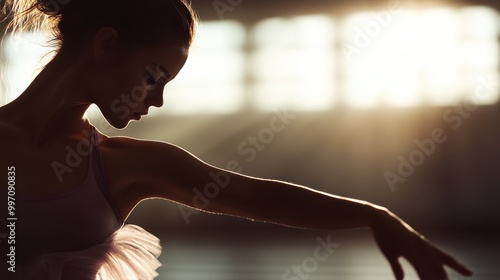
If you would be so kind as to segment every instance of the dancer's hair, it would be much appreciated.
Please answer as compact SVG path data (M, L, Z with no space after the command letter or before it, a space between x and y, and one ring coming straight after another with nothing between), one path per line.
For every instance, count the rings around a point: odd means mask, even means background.
M2 8L2 16L10 21L6 30L13 33L34 30L48 31L52 33L52 42L60 51L69 50L77 50L85 40L91 38L99 28L108 26L114 28L117 32L121 43L128 48L136 48L164 42L174 41L182 43L189 47L194 39L198 17L187 0L7 0Z

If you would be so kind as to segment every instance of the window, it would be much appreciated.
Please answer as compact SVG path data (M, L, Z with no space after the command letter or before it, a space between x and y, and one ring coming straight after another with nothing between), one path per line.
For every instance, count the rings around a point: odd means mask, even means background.
M219 22L205 22L200 25L195 43L191 49L189 58L184 67L175 79L166 87L164 99L165 103L164 109L170 113L185 114L210 113L233 113L244 107L245 95L245 57L244 48L246 41L246 34L244 26L238 22L226 21Z
M253 32L254 52L250 54L251 60L250 71L253 83L250 87L252 100L257 108L271 110L285 106L297 109L325 109L333 107L336 81L335 72L335 59L334 46L335 32L333 20L325 16L309 16L289 19L270 19L262 21L255 27Z
M478 82L478 77L494 74L498 75L498 15L493 9L482 7L469 7L460 9L443 8L418 11L407 11L397 15L391 15L393 19L378 23L373 14L363 13L354 15L346 20L344 27L345 41L343 51L350 55L345 68L347 86L346 93L348 105L356 107L435 105L439 106L457 103L473 93ZM477 100L479 104L491 104L498 100L498 90L486 99Z
M233 113L245 108L253 108L266 111L285 106L298 110L325 110L342 106L354 108L432 106L453 105L472 95L480 80L493 76L498 80L499 72L499 18L496 10L483 6L455 8L408 9L396 14L365 12L354 13L344 18L320 15L265 19L250 27L235 21L202 22L188 61L176 79L166 87L164 107L150 113L190 114L211 113ZM28 33L18 38L8 37L4 42L3 50L8 62L4 77L3 103L8 102L17 96L32 80L36 71L51 56L41 57L51 49L42 47L45 39L42 35ZM500 93L497 86L492 93L477 100L478 104L492 104L497 102Z

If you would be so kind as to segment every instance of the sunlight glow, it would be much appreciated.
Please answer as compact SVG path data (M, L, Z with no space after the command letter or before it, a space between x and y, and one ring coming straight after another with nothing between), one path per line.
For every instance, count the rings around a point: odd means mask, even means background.
M201 24L198 31L198 35L192 48L187 63L176 78L170 84L166 86L164 98L165 102L163 112L179 114L214 113L230 113L240 110L244 101L244 86L245 58L243 50L246 39L245 29L243 25L237 22L225 21L223 22L206 22Z
M499 49L498 40L498 14L492 9L484 7L469 7L460 9L440 8L418 11L409 11L393 16L389 24L380 27L379 32L370 33L366 26L375 22L373 15L366 13L356 14L346 20L343 33L345 41L350 41L356 49L352 49L350 62L346 64L347 88L347 103L353 107L365 107L386 106L397 107L416 106L428 104L437 106L450 105L457 103L474 93L478 78L498 74ZM487 98L478 100L478 104L491 104L497 101L499 93L498 89ZM358 37L352 38L353 34Z
M271 18L263 20L252 26L244 26L241 22L226 20L222 21L202 22L188 61L175 80L165 87L164 108L151 110L150 115L179 114L234 113L246 108L252 108L269 111L282 107L298 110L326 110L342 106L355 108L435 106L451 106L474 94L480 80L499 76L499 39L500 29L498 12L486 5L457 8L407 9L385 17L379 12L359 12L340 19L325 15L311 15L286 18ZM44 46L48 37L39 34L27 33L17 38L7 37L2 44L2 88L0 102L5 103L14 99L26 88L38 72L52 56L47 54L53 49ZM500 93L498 87L490 87L492 93L477 100L478 105L492 104L498 101Z
M270 19L261 22L255 27L253 37L256 50L251 57L251 67L250 71L255 82L252 87L252 93L257 109L271 110L284 106L305 110L331 108L334 100L335 72L334 64L335 57L332 51L335 37L333 21L325 16L306 16L289 19L282 19L278 18Z
M27 32L16 36L8 35L3 41L1 51L3 51L2 56L2 80L4 92L2 92L3 102L7 103L15 99L25 90L40 71L53 57L52 47L47 46L48 37L46 34Z

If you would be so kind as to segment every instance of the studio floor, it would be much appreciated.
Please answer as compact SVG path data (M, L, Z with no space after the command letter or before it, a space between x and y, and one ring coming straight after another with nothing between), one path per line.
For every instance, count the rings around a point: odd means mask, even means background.
M219 231L208 231L195 234L169 234L161 236L163 251L160 260L164 265L158 269L158 280L305 280L341 279L364 280L394 279L388 263L379 252L369 230L350 230L325 233L321 232L310 232L290 235L246 232L238 233ZM448 270L449 280L473 279L478 280L500 280L500 238L498 231L484 230L469 231L424 232L429 239L455 256L470 267L475 273L472 277L464 277ZM409 264L402 260L407 280L418 279L415 272Z

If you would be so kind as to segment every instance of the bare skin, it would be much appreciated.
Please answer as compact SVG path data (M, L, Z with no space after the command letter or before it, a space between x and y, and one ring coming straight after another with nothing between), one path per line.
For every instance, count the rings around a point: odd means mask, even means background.
M102 28L77 56L60 53L40 74L26 91L16 100L0 108L0 134L9 136L0 138L1 166L15 165L20 172L17 178L17 192L21 194L52 195L70 190L82 182L86 172L86 164L81 164L70 173L65 174L61 182L51 166L52 161L62 161L66 154L65 146L74 147L89 138L82 131L89 131L90 125L83 115L91 104L96 104L110 124L118 128L124 128L133 119L139 119L138 114L145 114L150 106L160 107L163 103L163 87L178 74L187 59L188 49L183 45L172 42L161 47L155 47L128 52L122 50L116 32L111 28ZM201 187L214 180L210 174L217 174L228 185L201 210L298 228L328 230L367 227L371 228L377 243L393 269L396 279L403 279L404 274L398 262L398 257L405 257L415 268L421 279L447 279L444 266L448 266L464 275L472 275L471 271L454 259L430 243L421 235L385 208L362 201L322 193L303 186L251 177L218 168L203 162L183 149L166 143L122 137L109 137L99 133L103 157L112 197L122 217L127 217L137 204L144 199L155 198L167 199L195 208L192 189ZM138 85L147 89L147 95L137 98L127 99Z

